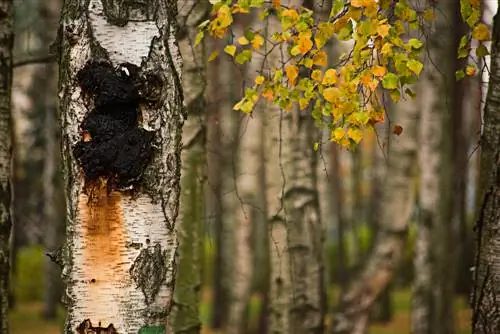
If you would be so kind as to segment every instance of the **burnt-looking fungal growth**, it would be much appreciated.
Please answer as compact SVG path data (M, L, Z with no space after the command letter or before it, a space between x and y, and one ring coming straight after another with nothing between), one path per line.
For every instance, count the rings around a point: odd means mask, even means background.
M104 328L103 326L102 328L100 322L97 327L94 327L91 322L90 319L85 319L76 329L78 334L118 334L117 330L114 328L113 324L108 325L108 327Z
M155 133L142 129L138 124L140 97L139 91L142 86L138 67L130 63L122 64L115 68L108 62L90 60L77 74L77 80L84 94L93 101L93 109L88 113L80 126L83 133L82 140L74 147L74 154L84 172L86 181L92 181L102 177L108 179L108 186L119 189L134 185L140 178L153 153L152 142Z

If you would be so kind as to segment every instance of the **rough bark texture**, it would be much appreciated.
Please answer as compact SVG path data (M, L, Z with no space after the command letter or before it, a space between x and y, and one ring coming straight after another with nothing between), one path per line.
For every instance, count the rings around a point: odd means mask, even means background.
M165 332L165 322L171 306L175 277L175 265L177 242L175 226L179 203L180 159L182 126L184 119L181 82L181 62L176 40L176 1L131 1L69 0L64 3L61 22L60 57L60 87L64 167L67 203L67 243L65 248L63 277L67 285L65 300L68 308L65 333L88 333L103 331L122 333L134 333ZM91 111L114 107L113 102L119 107L111 117L118 117L127 110L138 108L140 117L130 120L139 127L133 133L151 137L152 155L141 175L134 169L139 178L130 182L132 189L120 190L119 185L126 180L118 179L116 186L110 177L101 176L92 181L82 172L82 160L75 159L76 145L99 145L98 138L122 134L111 120L103 121L102 126L105 130L94 138L92 132L82 133L83 122ZM103 153L104 159L119 153L117 158L127 161L121 175L139 163L136 146L146 139L136 135L128 138L126 143ZM108 65L89 67L89 59L110 62L112 66L128 63L113 70ZM132 81L140 85L141 89L124 87L122 91L113 91L118 85ZM84 80L84 67L95 69L87 87ZM127 93L134 94L133 102Z
M413 193L414 186L412 181L415 169L418 109L414 101L405 100L399 102L395 107L394 117L393 121L403 127L404 131L400 136L392 138L389 150L388 167L383 189L381 204L382 210L378 219L379 232L373 249L360 275L352 284L343 297L339 306L339 312L334 314L332 333L364 333L367 328L370 311L377 296L382 292L392 279L402 258L407 234L409 220L413 206Z
M481 138L481 203L478 214L475 228L477 239L477 244L474 283L472 299L473 316L472 321L473 333L482 334L496 333L500 332L500 83L500 16L498 12L494 18L494 23L492 36L491 67L489 85L484 113L484 126Z
M183 129L183 143L181 181L181 196L177 230L179 238L177 278L172 311L169 316L169 324L171 333L199 333L201 326L199 315L200 290L202 282L201 271L203 248L205 161L206 136L205 117L206 102L205 98L206 76L205 57L203 44L194 48L197 26L205 19L208 13L208 1L178 1L179 45L183 61L183 88L188 117Z
M315 141L316 128L309 115L301 115L297 112L285 115L283 125L283 140L287 143L283 150L282 160L285 179L283 196L284 210L282 220L287 229L287 255L290 260L292 285L292 303L289 310L290 314L290 333L322 333L325 308L324 290L323 243L323 230L320 218L317 188L316 183L316 154L310 145Z
M432 332L434 309L433 291L435 282L433 278L433 266L435 259L432 253L433 248L432 233L441 218L439 206L440 137L442 124L441 109L437 106L440 98L437 93L439 89L429 77L433 77L435 70L427 67L421 78L423 80L419 95L423 101L420 116L420 146L419 155L420 177L420 190L419 194L420 214L415 242L414 259L415 274L413 290L412 321L412 332L422 334ZM427 66L431 67L433 65L428 61Z
M322 333L325 308L323 273L323 250L322 245L323 229L321 224L316 183L316 155L311 145L316 139L316 127L308 114L301 114L297 111L287 113L274 109L266 111L268 115L266 122L268 138L266 153L267 182L269 210L271 261L270 333Z
M7 318L8 309L9 283L9 243L11 227L11 173L11 100L12 66L13 26L13 0L0 1L0 109L0 333L4 334L9 332Z

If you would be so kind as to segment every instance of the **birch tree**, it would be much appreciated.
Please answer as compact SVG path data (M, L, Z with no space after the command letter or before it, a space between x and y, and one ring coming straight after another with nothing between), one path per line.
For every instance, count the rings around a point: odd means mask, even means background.
M480 190L481 204L478 211L475 227L477 243L472 300L472 325L473 333L498 333L500 329L500 83L500 17L498 11L494 18L493 27L489 86L484 111L481 141Z
M175 226L179 203L180 156L182 127L184 119L181 82L181 61L176 41L176 0L161 1L67 0L63 6L60 31L60 88L64 169L67 206L67 237L63 260L63 278L67 285L65 301L68 309L65 327L65 333L90 333L94 332L133 333L165 332L165 322L171 306L175 277L175 264L177 241Z
M202 283L201 268L203 257L204 192L206 135L205 118L206 98L205 100L206 74L204 44L194 47L198 24L204 20L208 13L208 1L178 1L179 45L183 61L183 88L188 117L183 129L183 140L181 186L181 196L177 230L179 237L179 254L174 304L169 319L170 332L175 333L199 333L201 326L199 315L200 287Z
M419 142L420 140L419 163L421 176L420 189L420 214L415 247L415 283L412 326L414 333L453 333L453 303L455 258L453 257L456 234L450 214L452 205L450 192L452 179L448 170L452 168L449 135L452 129L448 126L450 114L456 112L454 85L455 62L449 60L456 58L456 46L454 40L454 25L459 21L448 19L459 12L457 1L442 1L436 4L435 17L426 39L427 49L425 67L419 80L419 93L421 97L418 102L421 113ZM461 210L457 206L453 210Z
M11 227L12 223L11 218L11 144L11 93L12 71L13 23L13 0L0 1L0 66L0 75L2 79L0 82L0 334L9 333L7 315L9 307L8 303L9 291L9 270L10 266L9 243Z

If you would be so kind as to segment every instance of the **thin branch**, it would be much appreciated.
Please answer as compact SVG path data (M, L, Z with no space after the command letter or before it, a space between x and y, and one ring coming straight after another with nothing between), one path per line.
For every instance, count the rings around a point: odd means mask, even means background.
M33 64L41 64L54 62L57 58L53 55L43 55L45 56L40 56L32 57L16 61L14 61L13 66L13 68L15 68Z

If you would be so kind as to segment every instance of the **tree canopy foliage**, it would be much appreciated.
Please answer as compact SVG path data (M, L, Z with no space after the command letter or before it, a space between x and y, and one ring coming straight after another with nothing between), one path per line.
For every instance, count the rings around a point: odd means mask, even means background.
M417 7L414 2L406 0L333 0L329 15L317 16L310 8L289 6L280 0L209 0L212 5L211 18L200 24L196 43L200 43L206 34L219 39L226 38L227 44L223 51L239 65L243 65L251 61L255 54L261 55L265 64L273 50L280 50L281 59L261 67L261 71L256 74L253 84L247 86L241 100L234 106L235 110L251 113L258 101L262 99L288 111L296 104L302 110L310 112L319 125L328 127L331 131L331 139L346 148L352 148L361 141L365 130L384 120L385 108L384 98L388 95L395 102L416 96L411 84L416 83L424 65L425 36L437 14L433 0L424 1ZM462 18L470 28L467 34L462 37L457 55L461 58L471 58L466 68L458 71L455 76L459 79L477 74L478 59L489 54L484 43L490 39L489 28L481 22L480 0L460 0ZM236 15L256 14L263 23L273 19L278 30L269 36L265 24L246 26L242 34L237 36L232 26ZM329 64L327 44L333 40L347 42L347 51L340 55L336 64ZM219 55L217 49L208 56L210 61ZM393 132L400 134L402 129L396 125Z

